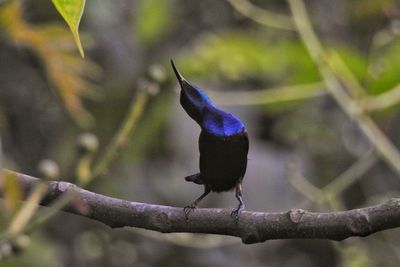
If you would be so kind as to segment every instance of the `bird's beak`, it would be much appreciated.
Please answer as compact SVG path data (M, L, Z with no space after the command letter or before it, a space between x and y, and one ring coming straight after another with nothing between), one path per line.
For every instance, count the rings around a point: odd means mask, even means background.
M197 89L184 78L176 67L172 59L171 60L171 64L175 73L176 76L180 84L182 91L189 97L197 98L201 98Z
M180 73L176 67L172 59L171 58L171 63L176 76L179 82L181 87L180 98L180 103L181 105L191 118L195 120L199 125L202 125L203 118L202 117L202 110L207 106L213 106L211 101L206 94L196 87L190 84Z
M179 71L176 67L172 59L171 60L171 64L175 73L176 76L182 88L183 86L183 81L186 81L184 77L181 75Z
M184 78L176 67L172 59L171 58L171 63L176 76L180 84L182 90L187 96L195 99L197 98L201 98L199 94L198 90L196 90L194 86L191 84Z

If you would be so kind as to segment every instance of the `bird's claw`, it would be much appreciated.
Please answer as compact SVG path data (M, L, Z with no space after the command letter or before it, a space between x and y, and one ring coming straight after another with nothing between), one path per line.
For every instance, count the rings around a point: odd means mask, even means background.
M196 207L196 205L192 204L191 205L184 207L184 211L186 219L187 221L188 219L188 217L191 211L192 212Z
M231 213L231 217L237 222L238 222L240 213L244 208L240 206L238 208L234 209Z

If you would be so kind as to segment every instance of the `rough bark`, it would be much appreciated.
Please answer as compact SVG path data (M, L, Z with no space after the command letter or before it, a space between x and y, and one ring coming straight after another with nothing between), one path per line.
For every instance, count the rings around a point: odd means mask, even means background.
M103 223L113 228L124 227L138 227L163 233L182 232L216 234L240 237L244 243L249 244L275 239L297 239L301 238L314 239L327 239L339 241L354 236L367 236L376 232L400 226L400 199L391 199L384 203L379 205L345 211L321 213L307 211L300 209L295 209L284 212L262 212L244 211L237 222L230 217L231 209L197 209L189 215L188 221L182 208L134 202L110 197L85 190L67 182L59 181L51 181L47 193L41 202L42 206L47 206L63 194L73 192L74 198L78 198L80 205L69 205L63 208L63 211L86 217ZM40 179L19 173L14 173L23 189L26 196Z

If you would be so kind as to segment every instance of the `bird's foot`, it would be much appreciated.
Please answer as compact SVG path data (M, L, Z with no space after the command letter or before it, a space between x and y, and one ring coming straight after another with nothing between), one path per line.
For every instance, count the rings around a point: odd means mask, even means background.
M244 210L244 207L240 205L241 206L239 206L231 212L231 217L236 221L234 222L238 222L240 214L240 212Z
M192 212L196 207L196 206L195 204L191 204L191 205L184 207L184 211L186 219L187 221L188 219L188 217L191 211Z

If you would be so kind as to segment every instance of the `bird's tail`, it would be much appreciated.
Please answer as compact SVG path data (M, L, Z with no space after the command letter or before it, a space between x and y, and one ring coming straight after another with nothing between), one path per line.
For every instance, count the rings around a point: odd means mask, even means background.
M198 174L195 174L185 177L185 180L189 182L193 182L197 184L203 184L203 182L201 178L201 174L200 173L196 173Z

